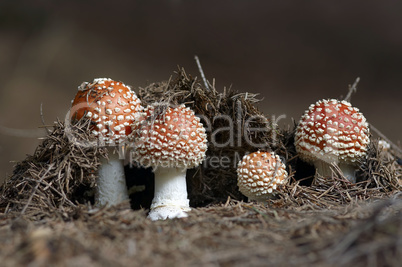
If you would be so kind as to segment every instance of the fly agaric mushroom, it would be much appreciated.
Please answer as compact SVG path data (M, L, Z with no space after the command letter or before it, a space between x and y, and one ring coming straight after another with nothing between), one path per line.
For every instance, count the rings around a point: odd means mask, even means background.
M249 200L254 200L260 202L265 202L274 195L279 186L285 183L288 175L285 164L283 164L279 156L272 152L262 152L258 151L244 156L238 164L237 171L237 183L240 192L249 198Z
M99 206L108 205L114 205L128 199L124 170L124 162L119 158L119 154L115 150L116 146L123 143L126 139L127 135L131 133L131 125L139 114L142 109L140 101L130 87L121 82L116 81L106 78L96 78L91 83L87 82L82 83L78 88L78 92L72 102L72 107L71 112L73 120L78 120L84 117L91 120L92 128L91 134L97 137L101 144L106 146L108 153L108 160L104 158L100 159L100 166L98 170L98 175L95 200L95 204Z
M337 164L347 179L351 182L355 182L355 166L360 158L365 157L369 140L369 128L365 118L359 110L346 101L341 101L334 99L328 100L321 100L311 105L302 117L296 130L295 137L295 142L296 150L299 154L301 159L314 164L317 173L323 176L330 176L332 172L330 168L331 164Z
M189 202L187 198L186 177L186 170L197 166L204 160L207 147L207 142L205 130L199 118L195 116L194 112L183 105L173 108L163 105L153 104L144 109L142 119L136 121L133 125L133 131L129 139L133 141L134 150L132 152L132 159L144 167L152 167L155 175L155 187L154 196L148 217L152 220L157 220L161 219L187 217L186 211L190 211Z

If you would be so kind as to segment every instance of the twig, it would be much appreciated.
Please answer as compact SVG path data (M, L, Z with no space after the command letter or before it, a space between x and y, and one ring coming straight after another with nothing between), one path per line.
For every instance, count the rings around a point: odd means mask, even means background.
M32 138L36 138L43 137L43 131L39 129L20 129L10 128L0 125L0 134L8 135L17 137Z
M204 74L200 61L197 55L194 56L194 57L198 67L199 71L201 75L201 77L207 90L210 90L210 87L209 89L208 83Z
M402 150L399 146L394 143L382 133L375 127L371 124L369 124L371 130L376 133L376 134L387 142L389 143L392 148L393 149L397 152L399 157L402 156Z
M43 103L41 103L40 106L40 114L42 123L48 134L52 133L50 132L52 131L48 129L45 122L43 113L43 109L42 106L43 108Z
M359 83L360 79L360 77L357 77L354 83L352 84L354 85L349 85L349 90L347 96L343 99L346 101L351 102L351 98L352 94L356 92L357 90L357 84Z

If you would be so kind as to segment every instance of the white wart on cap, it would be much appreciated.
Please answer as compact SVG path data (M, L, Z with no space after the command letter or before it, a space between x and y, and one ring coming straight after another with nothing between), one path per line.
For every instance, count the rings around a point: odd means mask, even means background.
M204 160L207 147L207 142L205 130L199 118L195 116L194 112L183 105L174 108L163 105L154 104L149 106L145 109L141 118L133 124L133 132L130 136L134 149L131 153L134 161L145 167L152 167L155 175L155 192L150 211L149 216L151 220L186 217L186 211L190 211L189 202L187 198L186 177L186 170L197 166Z
M244 156L242 160L238 163L237 172L237 177L239 191L250 199L262 202L268 200L280 188L278 187L286 182L288 175L285 164L283 164L278 155L272 152L262 152L258 151Z
M79 120L85 118L91 120L91 134L99 139L99 145L108 146L108 160L101 158L101 164L98 170L98 175L95 204L99 206L117 204L128 198L124 172L123 160L119 160L119 155L114 150L115 146L125 141L127 137L131 132L131 125L142 109L140 101L130 87L121 82L106 78L98 78L90 82L84 82L78 87L78 91L73 101L70 112L72 120Z
M319 174L325 176L331 175L331 170L329 166L334 163L340 167L344 174L351 182L355 182L354 170L358 160L366 155L369 142L369 131L368 124L362 113L348 102L333 99L329 100L321 100L310 106L301 119L295 133L295 145L301 159L314 164Z

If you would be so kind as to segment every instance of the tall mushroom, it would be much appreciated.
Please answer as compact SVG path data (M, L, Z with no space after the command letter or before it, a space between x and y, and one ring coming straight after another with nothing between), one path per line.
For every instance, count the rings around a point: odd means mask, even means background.
M133 131L130 137L133 143L132 159L144 167L152 167L155 175L155 190L150 212L148 217L152 220L186 217L186 211L190 210L186 184L186 169L198 166L204 159L207 147L207 142L205 130L199 118L195 116L194 112L183 105L178 106L174 108L163 105L153 104L145 108L142 119L137 120L133 125Z
M262 152L258 151L244 156L238 164L237 171L237 178L239 191L249 199L264 203L275 194L278 189L278 186L284 184L287 180L288 174L286 170L286 166L282 162L278 155L273 152Z
M72 107L70 112L72 120L78 120L84 117L92 121L91 134L97 137L101 145L104 145L108 151L108 159L100 158L100 166L98 170L98 175L95 200L95 204L99 206L108 205L115 205L128 198L124 172L124 161L119 158L119 154L115 151L117 146L123 143L126 139L127 135L131 133L131 125L142 109L140 101L130 87L121 82L112 80L108 78L98 78L90 82L84 82L78 87L78 91L72 103Z
M369 128L365 118L359 110L346 101L341 101L334 99L328 100L321 100L311 105L302 117L296 129L295 138L295 143L296 149L301 159L314 164L317 173L323 176L327 176L331 175L330 164L337 164L347 179L352 182L356 182L355 174L355 170L358 160L365 156L369 142Z

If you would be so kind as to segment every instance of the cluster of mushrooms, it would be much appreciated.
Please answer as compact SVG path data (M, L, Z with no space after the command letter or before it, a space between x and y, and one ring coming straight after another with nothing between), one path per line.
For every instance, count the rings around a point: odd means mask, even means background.
M193 111L184 105L172 107L155 103L143 108L140 101L133 90L123 83L106 78L99 78L81 84L73 101L70 113L72 120L91 119L91 135L97 138L98 144L108 149L108 158L102 158L98 173L95 201L96 206L113 205L129 199L124 172L124 160L117 148L124 145L129 147L132 162L139 166L152 168L155 176L155 191L148 217L152 220L161 220L185 217L190 209L186 186L186 169L196 167L204 160L207 148L207 137L203 125ZM367 122L363 115L347 101L323 100L312 105L302 117L296 131L295 140L296 150L302 159L314 164L318 174L325 176L331 174L331 164L337 164L344 174L351 182L355 182L354 173L358 159L365 156L369 142ZM274 152L258 151L244 156L238 164L237 174L239 191L250 199L263 202L272 197L279 186L287 182L288 175L285 165Z
M365 118L362 113L348 102L332 99L330 100L321 100L311 105L301 118L296 129L295 138L295 147L298 154L301 159L314 165L316 170L316 174L324 177L331 176L332 172L332 167L338 166L344 177L350 182L355 183L356 179L355 173L359 160L366 156L369 142L369 128ZM237 169L239 190L250 199L255 200L260 202L264 202L272 196L279 185L285 183L287 179L286 167L279 157L272 152L260 152L258 151L245 156L239 164Z

